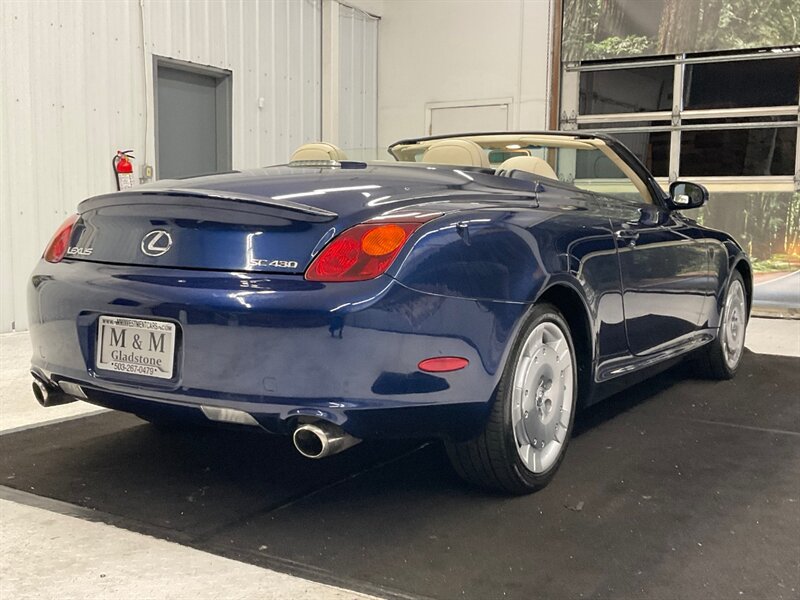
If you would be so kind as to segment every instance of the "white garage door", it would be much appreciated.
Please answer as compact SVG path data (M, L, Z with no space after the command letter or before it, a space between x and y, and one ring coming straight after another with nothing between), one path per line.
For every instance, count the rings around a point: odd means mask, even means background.
M485 132L508 131L509 109L509 103L493 103L489 104L463 105L457 106L429 106L429 120L428 129L429 135L440 135L454 133Z

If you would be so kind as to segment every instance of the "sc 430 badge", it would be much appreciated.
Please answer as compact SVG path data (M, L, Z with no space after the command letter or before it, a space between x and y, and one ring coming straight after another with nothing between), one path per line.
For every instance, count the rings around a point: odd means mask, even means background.
M261 259L249 258L249 267L267 267L287 269L295 269L299 266L297 261L278 260Z

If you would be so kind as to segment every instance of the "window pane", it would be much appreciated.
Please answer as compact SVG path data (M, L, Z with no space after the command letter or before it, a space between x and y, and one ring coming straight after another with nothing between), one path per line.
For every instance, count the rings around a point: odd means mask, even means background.
M705 118L684 118L682 122L683 126L718 124L726 124L749 123L763 124L769 128L770 123L793 122L797 121L797 114L789 115L765 115L746 117Z
M694 131L683 131L681 135L681 147L680 176L749 176L790 175L794 174L795 150L797 135L797 128L762 128L753 129Z
M580 79L579 113L583 115L623 113L671 110L674 70L672 66L629 68L616 70L581 72Z
M631 150L655 177L668 177L670 133L665 131L653 132L631 132L629 133L616 131L607 134L617 139ZM624 123L582 124L578 126L580 130L591 130L602 134L604 128L620 129L626 127L637 127L642 128L650 126L656 127L664 124L642 121Z
M559 179L571 183L578 188L602 194L623 198L640 202L652 202L648 194L643 194L637 185L605 154L599 150L578 150L566 148L559 148L556 159L557 171Z
M667 177L669 169L669 154L670 132L636 132L634 133L617 133L611 134L632 151L655 177Z
M796 105L798 101L798 81L800 77L800 57L786 57L782 58L687 65L685 73L685 109L707 109Z
M707 226L725 231L733 235L743 246L750 256L753 264L754 280L757 285L754 289L754 312L768 310L771 315L796 313L800 312L800 287L790 279L778 279L779 275L792 273L800 267L800 193L785 192L777 193L719 193L712 190L708 204L698 211L693 211L689 214Z

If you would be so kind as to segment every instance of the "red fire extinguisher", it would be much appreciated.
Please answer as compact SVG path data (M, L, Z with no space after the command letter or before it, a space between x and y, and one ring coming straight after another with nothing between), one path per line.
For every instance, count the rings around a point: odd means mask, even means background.
M132 150L118 151L112 160L112 164L116 180L117 190L132 188L134 184L133 166L129 159L136 158L131 154Z

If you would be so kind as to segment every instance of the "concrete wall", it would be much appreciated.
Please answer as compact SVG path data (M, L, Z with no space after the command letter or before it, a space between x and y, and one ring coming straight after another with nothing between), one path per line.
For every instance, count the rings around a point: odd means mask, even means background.
M297 145L321 137L321 0L263 0L259 2L224 2L201 0L167 2L144 0L142 13L138 0L106 2L16 1L2 0L0 8L0 224L0 331L26 328L25 282L54 230L83 198L116 189L110 163L116 149L133 149L138 163L155 161L152 73L153 54L231 70L233 81L233 168L247 168L284 161Z
M363 152L353 152L353 149L373 149L377 147L378 46L379 34L379 19L360 9L342 5L338 9L339 46L338 61L338 145L349 150L348 157L366 159L372 156L365 156Z
M379 145L384 146L403 137L425 135L426 103L451 102L503 98L512 98L510 129L544 129L547 121L550 78L549 74L552 9L550 0L473 0L466 2L447 0L388 0L372 7L381 15L379 53Z

